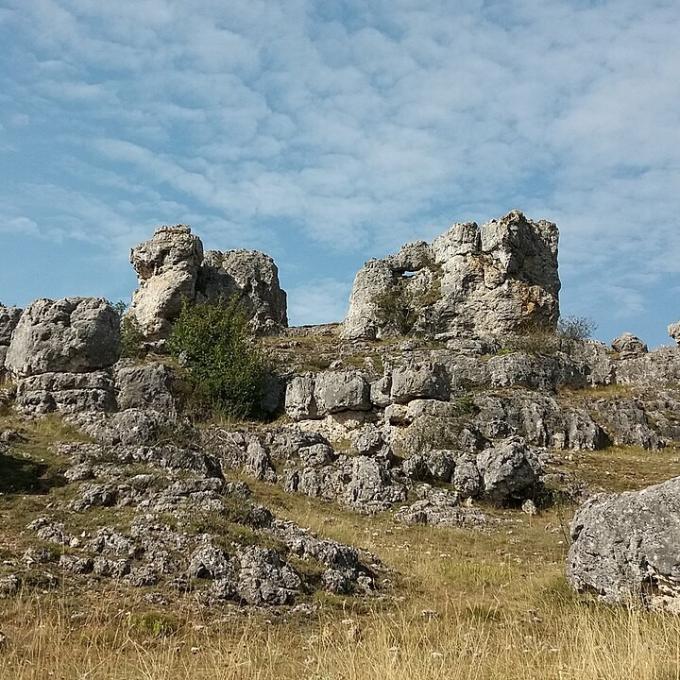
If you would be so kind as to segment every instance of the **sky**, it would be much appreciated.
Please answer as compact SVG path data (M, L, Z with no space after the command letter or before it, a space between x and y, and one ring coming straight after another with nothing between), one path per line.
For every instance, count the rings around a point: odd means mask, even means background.
M435 237L457 221L486 221L518 208L534 219L549 219L559 225L562 314L589 317L598 322L597 336L606 341L628 329L654 346L670 342L665 327L680 318L680 2L647 0L449 0L0 0L0 301L21 306L40 296L94 295L128 301L136 280L128 261L129 249L162 224L189 223L208 249L255 248L273 255L289 297L289 317L296 324L338 321L344 316L353 277L365 260L394 252L404 242Z

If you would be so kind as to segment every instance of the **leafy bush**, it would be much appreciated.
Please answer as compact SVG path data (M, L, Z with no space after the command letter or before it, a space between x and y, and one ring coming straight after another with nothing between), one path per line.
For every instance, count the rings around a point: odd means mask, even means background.
M266 376L265 362L249 331L248 318L237 298L232 298L228 301L222 300L193 305L185 302L178 318L173 327L168 343L169 351L187 371L187 378L192 391L192 400L197 409L228 417L240 418L257 416L262 398L264 380Z
M129 315L122 318L120 328L121 358L142 358L145 354L145 349L143 343L144 339L144 335L140 326L135 318Z
M560 338L564 340L573 341L581 341L590 339L597 328L597 324L593 320L586 317L570 316L559 319L557 332Z

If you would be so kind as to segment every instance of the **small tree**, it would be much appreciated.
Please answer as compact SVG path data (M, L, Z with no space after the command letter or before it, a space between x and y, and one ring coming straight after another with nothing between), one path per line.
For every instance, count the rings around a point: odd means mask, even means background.
M144 357L145 353L144 342L144 334L141 327L135 317L129 314L125 315L128 308L128 304L121 300L111 304L119 317L120 329L120 354L121 358L133 358L138 359Z
M173 327L168 344L171 353L187 371L187 378L192 389L192 396L198 406L229 417L242 418L257 415L262 396L264 378L266 374L265 363L249 331L248 318L237 298L233 297L227 301L221 300L213 303L191 304L184 302L180 314Z
M583 341L591 338L593 334L597 329L597 325L593 320L586 317L570 316L559 319L557 331L560 338L569 341Z

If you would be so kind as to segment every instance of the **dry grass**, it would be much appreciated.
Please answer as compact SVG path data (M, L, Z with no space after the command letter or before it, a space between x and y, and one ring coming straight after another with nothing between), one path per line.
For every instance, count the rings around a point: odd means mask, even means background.
M231 607L205 609L190 596L172 596L167 604L150 604L144 596L153 592L114 584L79 593L68 587L56 591L25 593L17 598L0 600L0 629L8 637L0 650L0 680L152 680L291 679L337 680L524 679L661 680L680 679L680 618L623 607L609 607L572 594L566 584L562 570L568 545L567 526L573 508L555 508L534 518L513 511L497 511L493 516L500 521L484 531L406 527L395 522L390 514L366 518L321 501L284 493L276 487L248 480L256 497L276 512L331 538L355 544L378 556L387 568L388 582L382 584L382 595L369 599L316 596L314 614L283 612L240 612ZM612 449L600 453L575 454L567 467L590 483L612 489L637 488L680 473L678 451L653 453L632 449ZM9 516L39 498L33 494L1 498L0 548L6 548L8 536L17 528ZM40 442L61 434L55 423L33 433L34 455L43 454Z

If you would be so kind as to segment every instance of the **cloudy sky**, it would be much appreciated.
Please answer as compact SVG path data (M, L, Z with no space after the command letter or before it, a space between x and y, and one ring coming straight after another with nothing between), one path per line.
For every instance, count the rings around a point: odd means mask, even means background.
M32 298L84 294L127 300L136 282L127 261L129 248L164 223L189 223L210 248L248 247L267 251L277 260L295 324L341 319L354 274L367 258L388 254L405 241L432 237L457 221L485 221L514 209L559 223L563 313L596 318L603 340L629 329L655 345L666 342L665 325L680 318L680 4L675 0L518 0L514 2L471 0L79 0L0 0L0 301L25 305Z

